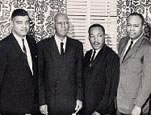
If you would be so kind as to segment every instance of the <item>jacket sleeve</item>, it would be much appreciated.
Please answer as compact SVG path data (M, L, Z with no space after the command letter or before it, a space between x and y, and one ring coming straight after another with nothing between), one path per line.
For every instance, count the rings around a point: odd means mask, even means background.
M98 105L96 109L96 111L100 113L101 114L105 114L112 113L112 109L113 109L111 105L114 104L116 95L117 94L117 90L119 79L119 57L115 54L111 54L113 55L109 55L107 60L106 71L106 81L107 79L106 83L105 92L103 98Z
M38 58L38 79L39 93L39 104L42 105L46 104L45 97L45 87L44 83L45 85L44 80L44 62L43 49L42 44L40 41L37 46L38 46L38 56L37 54Z
M142 79L141 86L139 90L138 97L136 99L135 104L140 107L144 106L142 105L145 104L146 100L148 99L151 92L151 44L150 46L146 46L144 52L144 54L142 64L143 65L142 68Z
M83 47L81 42L77 49L76 56L76 75L77 89L77 99L81 100L82 102L83 98L83 92L82 77L82 72L83 68L82 70L83 64Z
M1 90L1 89L3 81L4 76L6 72L7 62L8 64L7 59L8 57L6 51L7 53L7 48L5 46L2 42L1 40L0 45L0 92Z

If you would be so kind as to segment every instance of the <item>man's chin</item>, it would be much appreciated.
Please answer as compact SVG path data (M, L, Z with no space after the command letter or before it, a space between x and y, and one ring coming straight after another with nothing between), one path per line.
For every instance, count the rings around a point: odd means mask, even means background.
M93 47L94 50L96 50L100 49L100 47Z
M24 37L28 34L20 34L22 35L18 35L21 37Z

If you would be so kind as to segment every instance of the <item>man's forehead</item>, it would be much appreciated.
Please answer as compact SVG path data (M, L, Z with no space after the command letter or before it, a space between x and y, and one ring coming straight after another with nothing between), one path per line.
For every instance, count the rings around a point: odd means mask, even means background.
M17 20L29 20L29 17L27 16L16 16L12 19Z

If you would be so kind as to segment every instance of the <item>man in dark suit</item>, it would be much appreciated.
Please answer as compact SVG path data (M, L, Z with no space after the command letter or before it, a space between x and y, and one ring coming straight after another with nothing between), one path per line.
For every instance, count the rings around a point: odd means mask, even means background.
M149 96L151 92L151 44L147 37L144 34L144 17L140 14L135 12L130 14L127 18L127 36L121 39L119 45L119 53L118 51L120 58L120 80L118 88L117 97L117 104L118 110L121 114L122 115L146 115L148 114L149 106Z
M0 111L1 115L29 115L33 113L34 104L35 100L35 75L36 67L35 68L36 61L36 57L35 59L36 53L36 43L34 39L26 35L29 30L29 18L28 14L25 10L21 9L17 9L13 11L11 18L12 27L12 31L10 35L5 38L1 41L0 42Z
M38 74L39 82L39 95L40 109L41 113L45 114L54 115L70 115L75 112L77 111L78 112L82 107L83 93L82 95L83 90L82 83L82 68L83 52L83 48L82 43L77 40L72 39L67 36L67 35L69 28L69 20L66 14L60 13L59 13L54 17L55 25L55 35L52 37L41 41L38 45L38 70L39 76ZM47 109L48 106L48 111Z
M94 24L90 26L89 31L89 40L91 45L93 49L87 52L84 59L84 105L83 114L86 115L104 115L106 114L111 115L115 115L115 103L114 105L116 95L119 78L119 58L117 54L110 48L105 44L105 30L103 26L99 24Z

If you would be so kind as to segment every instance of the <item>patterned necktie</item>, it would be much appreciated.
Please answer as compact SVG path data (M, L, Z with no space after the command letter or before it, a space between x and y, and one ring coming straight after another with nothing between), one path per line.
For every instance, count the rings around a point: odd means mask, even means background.
M132 39L131 42L123 58L123 61L130 50L133 44L133 43Z
M24 39L22 39L23 45L23 51L26 55L27 53L26 48L24 43Z
M61 47L61 55L64 55L64 48L63 47L64 43L62 42L60 43Z

